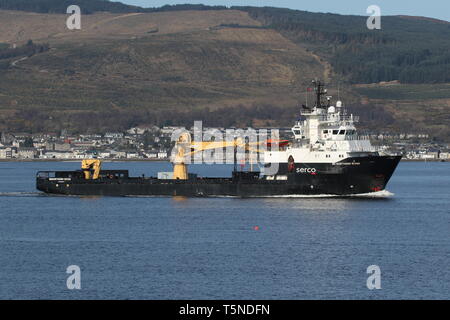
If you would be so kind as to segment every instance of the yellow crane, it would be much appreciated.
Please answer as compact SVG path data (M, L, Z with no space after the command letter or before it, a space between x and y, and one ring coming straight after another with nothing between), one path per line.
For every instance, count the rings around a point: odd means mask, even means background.
M181 134L175 144L175 155L172 160L174 166L173 175L173 179L177 179L184 180L188 179L188 172L186 162L186 157L202 151L231 147L235 148L239 147L243 147L247 150L254 152L262 152L255 149L253 149L249 146L253 145L262 144L266 142L246 143L240 138L230 141L191 142L191 136L188 132L184 132L186 133ZM194 151L187 151L192 149Z
M89 180L90 179L98 179L99 177L100 172L101 168L101 161L97 159L87 159L82 161L82 165L81 168L83 171L85 179Z
M175 155L172 161L174 166L173 173L173 179L177 179L184 180L188 179L188 172L186 162L186 157L196 153L208 150L232 147L234 148L241 147L252 152L263 152L259 150L251 148L251 146L267 143L269 142L260 142L246 143L240 138L229 141L191 142L191 136L187 131L186 133L181 134L175 144ZM102 163L101 160L95 159L84 159L81 168L84 174L85 179L89 180L92 179L94 180L99 178Z

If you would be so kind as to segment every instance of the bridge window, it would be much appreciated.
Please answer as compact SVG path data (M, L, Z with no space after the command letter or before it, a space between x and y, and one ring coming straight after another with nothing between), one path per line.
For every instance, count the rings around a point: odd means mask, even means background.
M324 134L328 134L328 130L323 130L323 132Z
M339 132L339 130L333 130L333 135L337 135Z
M339 135L344 135L345 134L345 130L340 130L339 133Z

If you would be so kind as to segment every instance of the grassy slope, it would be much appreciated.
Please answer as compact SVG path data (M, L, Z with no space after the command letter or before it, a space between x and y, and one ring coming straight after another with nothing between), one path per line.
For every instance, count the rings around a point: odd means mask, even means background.
M299 90L306 87L312 77L325 77L335 88L339 79L330 67L325 55L320 54L321 47L299 39L294 43L273 30L260 28L261 22L251 19L245 12L232 10L222 11L191 11L123 14L101 13L83 16L81 31L68 31L65 27L66 15L0 11L1 28L0 43L24 43L30 38L37 42L50 42L52 50L17 63L17 67L0 72L0 130L23 130L44 131L65 128L96 131L122 129L130 125L144 123L191 124L192 119L202 119L213 125L261 125L278 124L289 125L289 119L296 116L298 99L303 97ZM400 131L409 131L413 128L446 138L450 136L447 123L450 93L446 85L416 85L385 87L373 86L346 86L341 80L341 95L353 110L363 115L364 127L381 130L385 128ZM252 26L256 28L217 28L220 24ZM321 57L306 49L313 48ZM331 88L330 94L337 96L336 91Z
M450 128L448 125L450 122L450 84L419 84L375 85L358 85L352 89L368 100L373 105L383 106L385 110L389 111L396 120L394 124L397 129L402 127L404 132L409 132L415 129L420 131L429 133L442 139L450 140Z
M9 43L23 43L30 39L37 41L47 41L54 42L60 40L65 42L72 41L81 41L85 39L127 39L147 35L158 27L158 34L204 30L210 27L226 23L260 26L260 23L248 17L246 12L230 10L224 11L210 11L206 12L192 11L163 12L155 13L108 13L104 12L86 15L82 15L81 25L82 29L78 31L71 31L66 28L66 20L69 15L57 14L42 14L17 11L10 11L0 10L0 23L1 27L0 42Z
M151 118L155 110L170 111L174 120L181 113L207 107L211 109L250 106L256 103L274 104L280 107L295 105L298 97L295 88L305 86L305 82L322 72L322 67L313 56L272 30L252 28L217 28L220 24L229 23L258 26L259 23L249 18L246 13L237 11L210 11L206 12L168 12L134 15L90 14L81 32L68 32L52 28L52 24L60 26L63 16L56 15L14 14L14 21L22 21L31 33L38 32L36 41L48 41L52 45L50 51L19 62L16 68L11 68L0 76L0 109L3 115L2 125L19 131L31 126L34 131L48 128L54 130L64 127L83 130L87 126L96 126L99 130L111 126L119 129L139 121L152 121L156 119L142 119L143 111L148 111L146 115ZM16 30L25 30L13 24L11 29L1 41L20 38L24 41L29 36ZM105 118L104 114L110 115L112 109L126 122ZM30 16L42 22L42 28L32 28L36 24L27 20ZM11 121L11 113L18 110L17 121ZM147 33L147 29L158 28L158 33ZM91 114L91 120L82 116Z
M253 17L266 26L270 26L300 46L307 48L319 56L325 63L331 65L331 72L328 72L329 83L333 86L341 85L348 91L345 99L361 113L366 115L364 126L373 130L382 131L386 129L399 132L419 131L428 133L441 139L450 140L449 118L450 114L450 88L448 84L428 84L385 86L376 84L350 86L345 84L373 72L397 69L400 73L409 72L419 82L427 76L426 72L430 71L434 72L432 79L448 79L449 61L448 49L450 44L450 22L420 17L398 16L382 17L382 31L368 31L366 27L366 17L358 16L346 16L271 8L244 8ZM430 56L419 62L415 61L415 53L429 50ZM385 80L396 80L399 72L391 72ZM380 117L369 120L374 109ZM409 56L410 60L405 60L400 67L396 62ZM381 110L387 111L390 117L385 117ZM378 44L377 39L384 39ZM337 67L339 72L332 68Z
M318 13L275 8L256 8L250 7L242 9L248 11L250 15L266 26L273 28L300 45L306 45L331 62L332 66L351 83L370 83L382 81L400 80L406 83L442 83L450 81L450 55L448 51L450 44L450 22L423 18L399 16L383 16L381 30L368 30L366 26L367 17Z

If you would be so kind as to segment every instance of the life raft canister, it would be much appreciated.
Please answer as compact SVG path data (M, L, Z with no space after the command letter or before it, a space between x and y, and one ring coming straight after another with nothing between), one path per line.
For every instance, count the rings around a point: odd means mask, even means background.
M288 161L288 172L294 172L295 168L295 162L293 157L291 156L289 156Z

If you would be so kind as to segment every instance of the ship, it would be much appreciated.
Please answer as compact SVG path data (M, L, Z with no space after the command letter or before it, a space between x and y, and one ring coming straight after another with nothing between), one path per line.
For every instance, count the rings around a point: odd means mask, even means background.
M288 140L265 140L266 148L262 153L263 165L260 171L238 169L236 154L237 147L245 146L245 150L251 149L250 143L241 139L232 139L228 141L214 141L204 142L192 141L189 133L181 134L176 142L172 159L174 172L158 173L158 177L130 176L128 170L103 170L101 159L87 159L82 161L81 170L71 171L41 171L37 173L36 180L37 189L48 194L87 196L161 196L216 197L224 196L239 197L274 197L316 195L332 195L341 196L376 193L384 190L401 159L401 155L389 154L372 145L368 135L359 134L355 126L360 118L348 113L339 99L334 105L322 82L314 79L313 84L315 102L312 106L301 105L300 116L292 128L292 138ZM230 177L204 177L188 172L188 159L195 153L216 148L230 148L234 148L234 168Z

